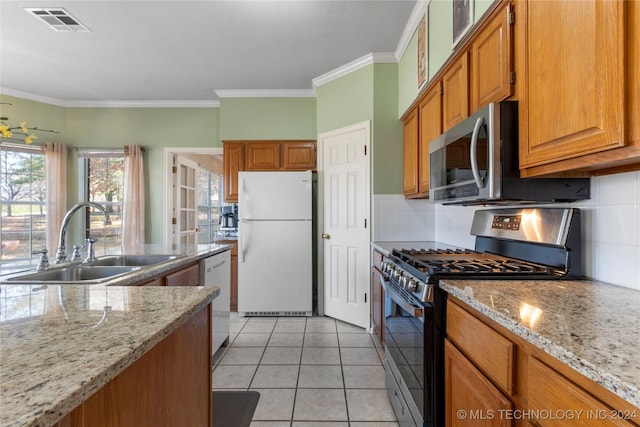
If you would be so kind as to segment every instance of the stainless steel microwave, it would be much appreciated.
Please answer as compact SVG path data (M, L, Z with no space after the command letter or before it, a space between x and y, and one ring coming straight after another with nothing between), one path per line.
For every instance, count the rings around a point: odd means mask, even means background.
M590 198L590 178L520 178L518 148L518 101L504 101L499 103L491 103L441 135L429 144L430 162L430 198L435 202L446 204L481 205L568 202Z

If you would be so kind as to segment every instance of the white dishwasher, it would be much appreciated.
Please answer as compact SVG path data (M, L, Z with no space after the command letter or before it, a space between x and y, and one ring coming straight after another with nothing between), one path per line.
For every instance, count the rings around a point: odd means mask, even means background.
M230 334L230 283L231 265L230 250L225 251L208 257L201 260L200 270L201 272L201 285L206 286L216 286L220 288L220 294L212 301L212 354L214 354L221 346L227 342Z

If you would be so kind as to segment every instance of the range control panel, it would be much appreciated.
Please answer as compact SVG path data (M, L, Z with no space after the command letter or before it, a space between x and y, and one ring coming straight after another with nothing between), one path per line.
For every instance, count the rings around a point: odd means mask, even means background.
M491 229L508 230L512 230L516 231L520 229L521 221L521 215L494 215L492 219Z

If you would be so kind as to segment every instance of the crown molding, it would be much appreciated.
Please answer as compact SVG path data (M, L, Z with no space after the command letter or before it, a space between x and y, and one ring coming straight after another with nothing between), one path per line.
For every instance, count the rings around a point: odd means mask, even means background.
M394 53L370 53L313 79L312 82L314 89L318 87L372 64L377 63L397 63L398 59Z
M0 93L6 95L47 104L68 108L216 108L220 106L220 100L146 100L140 101L118 100L66 100L49 97L4 87L0 87Z
M66 102L63 100L58 99L32 93L13 89L4 87L0 87L0 94L6 95L10 96L24 99L43 103L63 107L67 107Z
M398 61L402 58L422 18L425 14L431 0L418 0L407 23L396 48L395 55Z
M316 97L315 90L309 89L231 89L227 90L215 90L216 95L220 98L295 98Z
M86 100L80 100L76 101L67 101L66 106L72 108L216 108L220 107L220 100L142 100L138 101L124 100L102 100L98 101Z

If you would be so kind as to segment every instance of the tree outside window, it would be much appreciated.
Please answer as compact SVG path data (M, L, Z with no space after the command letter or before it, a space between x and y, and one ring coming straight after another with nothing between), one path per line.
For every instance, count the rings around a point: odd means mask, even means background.
M86 200L98 203L105 207L110 217L112 224L107 226L103 224L103 214L96 210L92 210L86 221L85 238L91 237L97 239L95 246L97 253L100 248L105 253L115 253L120 250L122 239L122 215L124 180L124 156L114 154L108 157L85 157L86 185Z
M4 145L0 150L0 223L1 227L0 238L1 251L0 260L4 262L31 259L33 250L40 250L46 248L46 209L45 204L46 194L44 170L44 154L38 149L14 148Z

